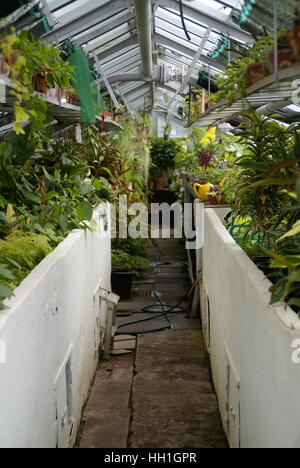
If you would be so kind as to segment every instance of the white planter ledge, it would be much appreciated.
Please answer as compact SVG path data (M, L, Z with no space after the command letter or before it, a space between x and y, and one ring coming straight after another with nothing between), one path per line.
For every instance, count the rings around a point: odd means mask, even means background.
M299 427L300 415L299 393L300 383L300 364L294 363L295 351L295 340L300 340L300 319L286 304L270 306L270 282L236 243L213 210L205 210L205 241L203 251L203 283L201 289L202 316L206 341L210 349L213 376L219 400L225 430L233 447L254 448L300 448L300 431Z
M75 231L35 268L15 291L15 296L7 303L10 309L0 314L0 448L45 448L66 447L73 442L94 373L97 365L101 326L105 321L105 310L100 309L97 293L99 286L110 290L111 260L110 238L103 238L99 232L105 221L103 216L109 216L109 205L105 204L95 209L93 225L97 223L98 229L93 232L82 230Z

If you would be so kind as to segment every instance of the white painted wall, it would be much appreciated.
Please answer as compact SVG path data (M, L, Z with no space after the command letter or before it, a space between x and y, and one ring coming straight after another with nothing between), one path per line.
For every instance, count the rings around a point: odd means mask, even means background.
M6 363L0 363L0 448L51 448L67 446L70 440L70 432L73 425L72 444L81 416L82 408L87 396L98 361L99 331L99 322L105 323L105 309L100 310L99 301L93 298L100 285L105 288L110 289L111 256L110 240L102 238L98 232L80 230L73 233L51 254L39 264L15 291L15 296L9 303L10 309L0 314L0 343L6 347ZM99 228L103 223L103 214L108 213L108 206L104 205L95 211L95 221Z
M246 448L300 448L300 365L292 363L292 342L300 337L300 321L295 313L284 305L270 306L270 282L233 240L213 210L205 210L205 242L203 253L202 317L205 325L204 330L210 348L213 376L220 404L221 412L225 428L229 433L232 446ZM207 295L210 303L210 317L209 319Z

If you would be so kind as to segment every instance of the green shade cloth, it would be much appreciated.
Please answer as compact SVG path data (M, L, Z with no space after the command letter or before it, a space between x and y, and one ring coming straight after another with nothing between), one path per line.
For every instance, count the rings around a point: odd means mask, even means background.
M68 61L71 66L75 67L74 74L74 79L73 85L80 99L81 105L81 118L82 122L95 123L99 113L105 109L105 105L102 97L99 92L98 87L93 78L89 65L87 56L78 44L73 44L72 51L68 58Z

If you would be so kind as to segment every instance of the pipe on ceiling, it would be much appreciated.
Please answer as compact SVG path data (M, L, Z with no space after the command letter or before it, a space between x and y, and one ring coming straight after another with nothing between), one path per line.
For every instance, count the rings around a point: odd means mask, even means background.
M152 78L153 72L153 63L152 36L152 11L151 0L134 0L135 14L139 41L142 60L143 70L145 76Z

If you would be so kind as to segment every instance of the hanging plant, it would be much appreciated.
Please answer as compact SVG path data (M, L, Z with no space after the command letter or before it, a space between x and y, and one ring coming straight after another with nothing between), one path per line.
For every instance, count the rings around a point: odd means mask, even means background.
M10 34L0 37L0 51L3 55L5 64L4 69L8 73L14 84L14 88L9 92L14 98L14 113L13 130L18 134L25 134L24 126L24 122L29 122L31 126L31 139L36 140L38 148L41 144L41 133L44 129L47 112L47 104L35 93L36 87L38 91L42 92L56 85L59 87L66 87L70 86L70 79L72 76L72 67L61 58L61 51L52 46L47 46L41 41L33 38L28 31L24 30L17 32L12 28Z

